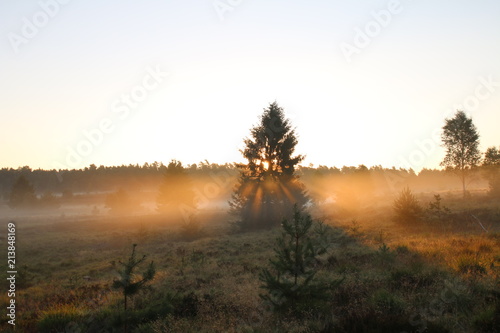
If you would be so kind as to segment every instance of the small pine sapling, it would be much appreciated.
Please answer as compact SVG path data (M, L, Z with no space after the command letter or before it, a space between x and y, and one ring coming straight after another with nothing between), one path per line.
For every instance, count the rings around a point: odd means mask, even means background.
M443 222L449 218L451 214L451 210L447 207L441 204L442 197L438 194L436 194L435 196L434 194L434 201L429 202L429 206L427 210L428 218L429 220Z
M132 252L127 262L119 261L119 264L124 268L118 271L120 278L114 280L112 285L114 289L119 289L122 291L124 298L124 310L127 311L127 299L138 293L142 289L146 287L146 284L154 278L156 271L153 260L148 266L144 273L142 273L142 278L138 279L133 271L146 259L146 255L144 255L139 259L136 258L136 248L137 244L133 244L132 248Z
M314 242L310 235L313 221L309 214L301 212L295 204L292 222L286 219L282 222L283 233L277 240L275 250L275 260L269 260L274 272L264 268L258 277L263 284L261 288L268 290L268 294L260 295L263 300L269 302L276 312L292 311L299 312L303 306L313 305L314 302L322 300L328 295L327 291L339 284L342 280L327 284L315 283L313 280L317 272L315 268L316 257L325 252L327 248L326 244ZM319 225L319 235L326 233L325 226Z

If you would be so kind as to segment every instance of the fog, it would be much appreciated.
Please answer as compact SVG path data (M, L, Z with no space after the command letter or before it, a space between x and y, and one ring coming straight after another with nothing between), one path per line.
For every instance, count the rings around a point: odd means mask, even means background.
M219 165L206 163L198 167L187 167L182 174L165 177L165 170L140 167L125 167L114 169L101 167L63 173L62 181L57 181L53 171L12 170L3 174L1 186L0 219L14 219L22 217L41 217L54 218L160 214L175 219L186 219L200 212L215 211L227 211L229 207L228 203L238 180L238 170L232 165ZM424 202L434 194L441 194L444 198L461 196L461 182L455 174L438 170L422 170L418 175L411 170L398 169L370 168L363 166L354 167L330 168L321 166L317 168L307 167L300 167L297 173L304 185L311 200L309 205L320 211L334 212L340 216L353 214L358 210L375 205L388 207L403 188L408 187ZM13 208L9 201L9 196L15 179L20 174L24 174L29 181L33 183L36 198L33 202ZM487 193L488 184L479 171L471 179L467 188L470 193Z

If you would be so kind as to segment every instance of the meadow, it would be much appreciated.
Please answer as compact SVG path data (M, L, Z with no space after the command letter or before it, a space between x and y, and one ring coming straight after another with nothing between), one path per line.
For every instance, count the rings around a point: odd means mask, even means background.
M269 333L467 333L500 332L500 142L499 1L336 1L92 1L42 0L0 2L0 30L5 36L2 44L2 126L0 143L0 333Z
M17 231L16 332L123 332L126 325L129 332L494 332L499 328L500 308L500 210L496 201L479 192L465 202L459 195L450 193L442 198L453 214L449 220L406 225L394 222L391 199L365 205L356 210L340 211L327 204L311 207L312 215L329 226L329 250L316 259L317 281L343 279L342 283L332 291L323 307L299 316L275 313L258 295L265 293L258 275L274 256L275 239L281 232L280 228L246 233L234 233L229 224L227 210L222 208L210 208L200 211L198 218L199 224L188 226L180 221L156 214L114 215L92 212L92 204L86 204L84 212L71 215L35 212L14 218ZM150 286L129 300L129 311L123 312L123 295L112 287L120 261L127 261L133 244L138 244L136 253L148 255L146 261L154 261L157 273ZM421 193L418 198L424 203L432 200L432 194ZM9 332L8 318L3 315L1 325L4 332ZM5 292L0 298L4 309L9 301ZM10 219L3 218L1 227L5 229ZM7 271L6 262L1 262L0 270Z

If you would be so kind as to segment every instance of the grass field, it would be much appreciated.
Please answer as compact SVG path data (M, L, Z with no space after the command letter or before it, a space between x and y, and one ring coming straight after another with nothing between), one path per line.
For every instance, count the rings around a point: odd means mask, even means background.
M447 202L458 221L407 226L392 221L391 201L384 205L369 205L359 211L341 214L325 209L312 211L330 226L331 248L319 257L315 265L318 282L344 278L340 286L333 290L324 308L299 316L274 314L258 295L265 292L258 278L259 274L274 254L275 239L281 233L279 229L239 234L232 233L227 222L229 218L223 210L200 212L201 232L189 235L183 233L181 224L158 215L128 216L85 215L63 216L30 216L16 218L16 251L18 275L16 281L16 332L123 332L127 320L129 332L498 332L500 312L500 210L496 202L481 197L466 203L456 198ZM133 243L138 244L137 251L156 263L157 273L150 287L132 298L127 316L123 310L123 295L111 288L120 260L127 260ZM2 316L1 328L9 333L8 317ZM7 292L3 292L0 299L4 310L8 304ZM471 217L471 213L478 218L487 232ZM1 262L0 269L7 272L6 262ZM2 220L2 228L6 229L7 220ZM5 281L3 290L9 290Z

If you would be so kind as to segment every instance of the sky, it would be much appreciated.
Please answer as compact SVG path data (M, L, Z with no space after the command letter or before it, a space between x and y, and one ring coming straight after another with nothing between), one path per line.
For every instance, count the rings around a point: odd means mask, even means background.
M385 1L214 0L142 1L53 0L25 1L6 0L0 3L0 168L25 166L48 169L69 169L97 165L141 164L176 159L188 164L207 160L212 163L241 162L243 140L257 123L264 108L276 100L296 129L299 141L295 153L306 155L303 165L352 166L357 165L414 168L438 168L444 154L439 135L444 122L459 108L471 116L480 134L481 150L500 145L500 2L494 0L466 1L395 0Z

